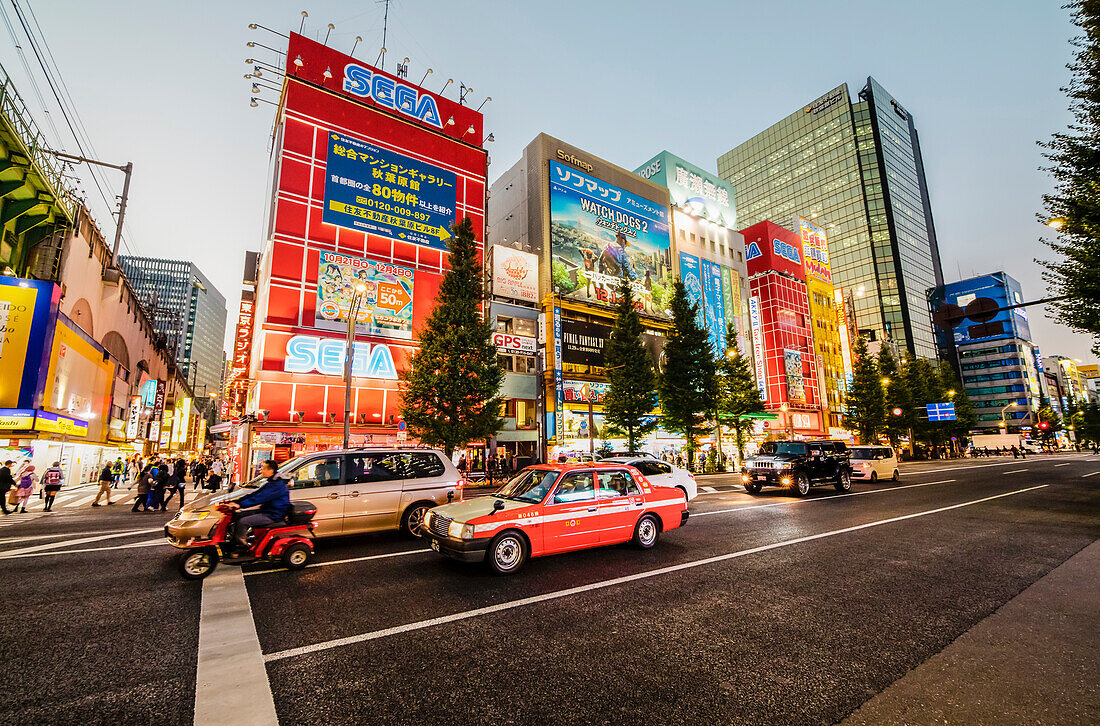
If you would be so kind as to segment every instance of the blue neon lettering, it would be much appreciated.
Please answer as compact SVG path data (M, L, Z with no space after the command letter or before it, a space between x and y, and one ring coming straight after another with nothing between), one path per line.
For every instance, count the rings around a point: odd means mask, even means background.
M375 345L371 353L366 377L393 380L397 380L397 372L388 346L382 345Z
M372 82L372 95L375 101L380 105L389 108L394 108L394 96L395 84L393 80L379 75L374 75Z
M443 124L434 96L422 94L414 87L402 84L357 64L349 63L344 68L343 91L360 98L372 98L379 106L395 110L441 129Z

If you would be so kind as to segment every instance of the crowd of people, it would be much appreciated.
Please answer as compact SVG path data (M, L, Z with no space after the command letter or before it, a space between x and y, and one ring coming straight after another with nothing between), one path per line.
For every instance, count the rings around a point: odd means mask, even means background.
M120 456L103 466L97 477L99 488L90 507L112 506L118 500L133 501L132 512L165 511L174 498L178 507L183 508L188 482L196 490L218 491L225 482L225 465L219 458L211 456L169 459L163 457L134 455L124 458ZM42 512L52 512L57 494L67 482L60 461L55 461L40 474L29 461L17 467L14 461L7 460L0 469L0 506L4 515L27 512L27 506L36 492L42 500ZM123 486L128 493L124 496L118 490Z

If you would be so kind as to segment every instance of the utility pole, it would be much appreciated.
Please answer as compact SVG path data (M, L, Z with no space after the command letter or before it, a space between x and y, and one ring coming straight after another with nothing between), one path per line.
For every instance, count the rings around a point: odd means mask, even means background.
M351 392L352 365L354 353L355 328L359 308L364 298L366 287L363 283L359 283L356 287L349 309L347 327L344 370L345 386L345 406L343 426L343 448L348 450L350 443L350 420L352 412Z
M121 196L115 235L112 248L111 264L115 265L120 244L133 166L132 161L122 165L117 165L85 157L52 150L43 149L56 156L79 163L83 162L122 171L125 176L123 190Z

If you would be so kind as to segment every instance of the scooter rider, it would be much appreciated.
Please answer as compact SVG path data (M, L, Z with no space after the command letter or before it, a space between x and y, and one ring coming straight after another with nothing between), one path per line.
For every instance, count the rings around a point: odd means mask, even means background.
M257 527L267 527L284 520L291 507L289 491L285 480L276 477L277 463L269 459L262 464L261 473L267 480L254 491L235 502L241 509L258 506L258 512L244 514L238 520L235 527L235 542L240 553L245 554L248 549L247 538L250 531Z

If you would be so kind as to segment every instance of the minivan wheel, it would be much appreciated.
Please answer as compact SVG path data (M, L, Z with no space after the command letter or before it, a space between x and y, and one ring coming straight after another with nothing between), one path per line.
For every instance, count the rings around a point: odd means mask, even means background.
M189 550L184 552L177 559L177 567L182 577L188 580L201 580L213 572L219 561L218 551L213 547Z
M872 471L870 477L870 482L873 483L877 481L878 477L877 472L873 471Z
M851 477L849 473L845 471L840 473L834 485L837 491L846 492L851 491Z
M527 549L525 540L521 535L515 532L505 532L496 536L489 544L486 561L492 570L500 574L510 574L520 570L527 557Z
M892 475L892 481L896 482L899 481L900 477L900 473L898 469L895 469Z
M805 473L797 473L792 482L792 489L794 494L800 497L808 495L810 491L810 481Z
M423 534L423 528L426 512L435 505L423 502L419 502L409 506L406 510L402 518L401 528L407 534L413 537L421 537Z
M646 514L641 517L636 526L633 538L633 544L640 549L650 549L657 543L659 535L660 528L654 515L650 514Z

